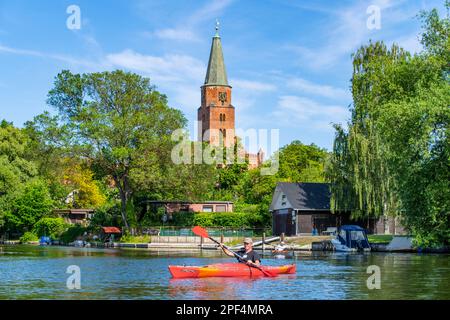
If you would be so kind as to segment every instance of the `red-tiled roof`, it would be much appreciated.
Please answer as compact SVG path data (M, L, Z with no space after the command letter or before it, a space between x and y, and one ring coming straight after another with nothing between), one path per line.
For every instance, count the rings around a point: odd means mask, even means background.
M105 234L106 233L121 233L121 230L119 228L115 227L102 227L102 228Z

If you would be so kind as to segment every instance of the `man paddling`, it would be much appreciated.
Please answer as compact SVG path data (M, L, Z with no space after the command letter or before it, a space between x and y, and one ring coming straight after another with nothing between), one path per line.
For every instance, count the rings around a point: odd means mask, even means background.
M243 249L237 253L242 257L243 262L251 266L259 266L261 261L260 256L258 253L253 250L253 242L251 238L245 238L244 241L244 249ZM226 255L230 256L234 256L234 254L223 246L221 242L220 246ZM240 259L238 258L238 260L242 260Z

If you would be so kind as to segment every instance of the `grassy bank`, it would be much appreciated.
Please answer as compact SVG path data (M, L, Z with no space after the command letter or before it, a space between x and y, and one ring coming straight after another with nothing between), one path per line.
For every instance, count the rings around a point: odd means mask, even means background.
M393 238L393 236L391 235L368 235L368 239L370 243L390 243Z
M285 243L289 245L293 245L302 246L310 244L312 244L312 242L318 242L326 240L330 240L333 238L330 236L300 236L298 237L290 237L285 239Z
M138 236L125 235L124 237L123 235L119 242L122 243L151 243L151 236L148 235Z

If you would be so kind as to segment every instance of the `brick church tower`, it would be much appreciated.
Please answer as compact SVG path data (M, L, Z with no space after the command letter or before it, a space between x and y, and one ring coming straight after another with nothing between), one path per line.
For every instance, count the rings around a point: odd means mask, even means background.
M232 88L228 83L222 50L221 39L218 33L218 22L216 25L216 32L212 40L210 55L205 81L203 86L201 86L201 105L198 109L198 118L199 126L198 137L199 141L204 141L208 142L213 146L218 146L222 145L226 147L234 146L236 142L235 131L235 109L231 102L232 92ZM250 169L259 167L263 163L264 157L264 153L261 149L255 154L246 152L244 148L238 150L239 155L247 159L248 163Z
M204 84L201 88L201 105L198 109L198 122L202 125L199 125L199 141L207 141L214 146L218 146L222 144L227 147L232 146L235 142L235 109L231 102L232 88L228 83L222 50L221 39L218 33L218 22L216 28L216 33L213 38L211 48L208 66Z

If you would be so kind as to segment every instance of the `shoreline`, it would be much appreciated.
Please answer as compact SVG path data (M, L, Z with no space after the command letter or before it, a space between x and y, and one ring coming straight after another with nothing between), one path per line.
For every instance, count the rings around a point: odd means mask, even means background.
M194 251L220 251L220 249L214 244L179 243L123 243L117 242L110 244L92 242L88 242L89 246L79 246L67 244L53 244L48 246L56 246L78 248L121 249L119 248L139 249L156 250L183 251L187 250ZM446 247L440 248L427 248L405 249L391 250L387 249L388 243L371 243L371 251L365 252L366 253L377 252L390 253L408 253L425 254L429 253L434 254L446 254L450 253L450 248ZM296 245L290 247L287 251L287 253L302 252L337 252L321 242L313 242L309 244L300 246ZM25 243L23 244L19 241L10 240L12 241L1 241L0 245L10 246L21 245L40 246L39 242ZM272 253L273 247L266 245L264 249L261 246L255 247L255 251L262 252Z

